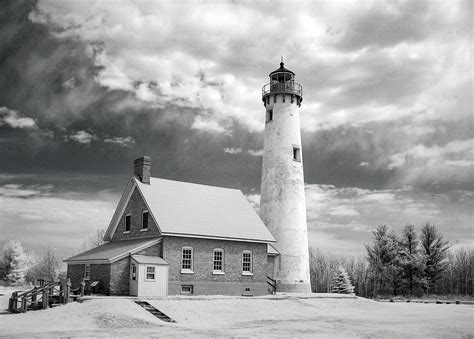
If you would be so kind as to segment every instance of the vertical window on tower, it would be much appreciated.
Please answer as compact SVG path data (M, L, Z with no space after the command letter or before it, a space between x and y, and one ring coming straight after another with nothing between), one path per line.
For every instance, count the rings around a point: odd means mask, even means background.
M266 114L266 122L274 121L273 120L273 108L271 107L267 109Z
M126 215L125 216L125 232L130 232L131 222L131 216L132 215L128 214Z
M293 146L293 160L299 162L301 162L301 151L300 147L296 146Z

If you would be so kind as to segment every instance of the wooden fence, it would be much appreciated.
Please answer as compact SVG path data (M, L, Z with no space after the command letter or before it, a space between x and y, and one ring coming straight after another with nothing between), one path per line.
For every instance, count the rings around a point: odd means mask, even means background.
M24 292L13 292L9 300L9 305L8 310L12 313L23 313L28 310L45 309L55 304L64 304L69 303L70 299L74 300L78 297L84 295L84 289L85 285L83 281L80 287L74 290L71 289L71 283L69 279L66 281L58 281L54 282L40 281L40 285ZM81 294L73 294L78 292Z

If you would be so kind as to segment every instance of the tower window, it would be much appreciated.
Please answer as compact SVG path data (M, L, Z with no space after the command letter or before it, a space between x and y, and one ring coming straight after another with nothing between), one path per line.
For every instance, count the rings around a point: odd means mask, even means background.
M296 146L293 146L293 160L299 162L301 162L301 151L300 147Z
M268 110L267 108L266 115L266 122L274 121L273 120L273 108L269 108Z

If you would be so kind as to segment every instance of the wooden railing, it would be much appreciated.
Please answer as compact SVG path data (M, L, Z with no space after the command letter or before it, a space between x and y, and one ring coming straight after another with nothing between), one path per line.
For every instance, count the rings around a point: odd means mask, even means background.
M276 280L272 278L269 276L267 276L267 283L272 289L272 294L275 294L276 292L276 288L277 284Z
M12 313L22 313L32 309L46 309L53 304L65 304L69 302L71 297L77 297L71 293L79 292L82 297L84 294L84 283L78 289L72 290L69 278L67 281L58 281L54 282L40 281L40 286L35 287L28 291L22 292L13 292L9 300L9 305L8 310Z

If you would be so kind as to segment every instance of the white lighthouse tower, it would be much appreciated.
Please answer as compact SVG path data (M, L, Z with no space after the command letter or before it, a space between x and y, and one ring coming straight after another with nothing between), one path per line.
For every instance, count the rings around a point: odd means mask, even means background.
M304 183L303 162L301 140L299 107L302 101L302 86L294 82L295 73L285 68L282 60L280 68L270 73L270 82L262 88L262 98L266 111L266 119L264 145L261 190L260 212L261 218L277 240L276 247L280 253L275 262L275 275L277 282L277 290L288 292L311 292L310 282L308 242Z

